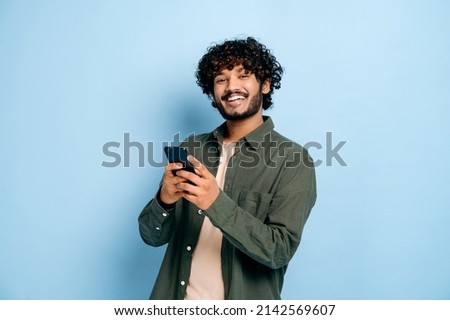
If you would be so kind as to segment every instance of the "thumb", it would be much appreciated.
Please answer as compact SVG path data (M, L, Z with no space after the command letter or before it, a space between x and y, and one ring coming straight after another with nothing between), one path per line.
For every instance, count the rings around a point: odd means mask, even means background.
M204 170L206 170L205 166L197 159L191 155L188 155L187 159L202 176L204 172Z
M189 155L188 154L187 160L197 169L201 166L201 162L194 157L195 156Z

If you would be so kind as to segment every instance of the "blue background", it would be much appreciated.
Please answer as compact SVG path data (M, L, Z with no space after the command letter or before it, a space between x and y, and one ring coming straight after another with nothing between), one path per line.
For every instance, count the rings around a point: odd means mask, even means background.
M138 235L137 214L156 191L163 169L148 165L139 168L138 148L130 148L130 167L105 168L101 163L115 160L103 154L103 144L113 141L123 144L124 134L145 146L150 141L152 159L162 162L162 143L173 140L178 131L182 140L187 134L210 131L223 121L196 85L194 75L197 62L211 43L251 35L270 47L286 70L281 89L274 94L274 108L265 113L273 118L278 131L302 144L315 140L325 148L310 150L315 159L326 160L326 132L332 132L332 145L347 141L338 154L348 163L343 167L334 159L331 167L323 163L317 168L318 200L305 229L303 241L287 272L283 299L450 299L450 206L449 193L450 2L444 0L318 1L138 1L0 1L0 167L0 299L147 299L165 249L146 246ZM112 149L123 157L124 149Z

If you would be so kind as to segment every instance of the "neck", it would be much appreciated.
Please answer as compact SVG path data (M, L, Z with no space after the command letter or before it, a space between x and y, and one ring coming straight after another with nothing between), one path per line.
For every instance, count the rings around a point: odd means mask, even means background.
M224 140L226 142L235 142L237 141L251 132L261 125L264 121L262 115L262 110L250 118L239 120L227 120L227 134Z

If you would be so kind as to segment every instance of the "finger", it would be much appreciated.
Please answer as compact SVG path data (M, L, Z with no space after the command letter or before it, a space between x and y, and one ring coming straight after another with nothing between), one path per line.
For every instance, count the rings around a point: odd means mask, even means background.
M191 155L188 155L188 160L194 167L196 171L200 176L204 176L207 172L209 172L203 163L202 163L197 159Z
M175 171L179 170L184 167L183 166L181 163L176 162L174 163L168 163L165 167L165 174L171 177L175 176Z
M168 163L165 167L166 172L168 169L168 171L177 170L183 168L183 164L179 162L175 162L171 163Z
M190 183L186 182L181 182L176 185L177 189L183 192L183 193L187 193L192 195L196 195L198 191L198 187Z
M181 183L189 183L189 180L186 179L181 177L176 176L172 178L171 179L168 183L169 186L173 186L178 189L177 185Z
M178 170L174 172L170 171L169 172L168 174L164 176L164 181L166 181L166 184L171 185L175 185L181 182L189 182L189 180L184 177L180 176L177 175L177 172L181 171L179 170Z
M183 192L182 197L185 199L190 202L194 204L196 204L197 196L194 195L189 193L184 193Z
M199 175L193 173L185 170L178 170L176 173L177 177L179 177L185 180L187 180L194 184L194 185L198 185L199 184L201 179L199 176Z

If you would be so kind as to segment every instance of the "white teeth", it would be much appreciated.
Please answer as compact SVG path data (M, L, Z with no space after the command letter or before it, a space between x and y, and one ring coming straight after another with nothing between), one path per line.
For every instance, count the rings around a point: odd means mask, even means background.
M241 99L242 100L245 98L242 96L236 95L238 96L233 96L228 99L228 101L231 101L229 102Z

